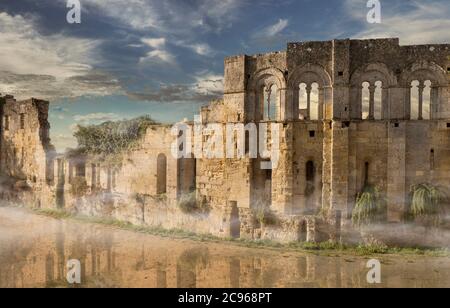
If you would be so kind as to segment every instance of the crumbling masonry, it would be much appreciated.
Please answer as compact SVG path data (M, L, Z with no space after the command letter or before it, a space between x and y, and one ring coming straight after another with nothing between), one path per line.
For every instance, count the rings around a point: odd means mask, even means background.
M286 51L252 56L243 55L225 58L224 97L201 110L202 123L281 123L280 161L274 171L262 170L259 166L260 159L175 159L170 152L174 139L168 126L155 126L150 128L139 146L127 153L115 164L103 162L90 157L57 157L48 141L47 102L36 100L17 102L10 97L2 97L1 169L4 174L22 179L36 194L32 206L65 208L92 215L106 215L140 224L182 229L226 237L259 238L286 241L303 241L336 240L342 236L341 231L348 229L357 194L368 184L376 186L388 201L387 222L401 224L406 213L410 186L424 182L450 188L450 45L400 46L398 38L371 40L337 40L322 42L289 43ZM195 194L196 201L212 208L208 214L186 214L177 205L186 194ZM84 196L74 196L71 182L80 177L86 179L88 188ZM270 225L257 217L259 207L269 207L277 222Z

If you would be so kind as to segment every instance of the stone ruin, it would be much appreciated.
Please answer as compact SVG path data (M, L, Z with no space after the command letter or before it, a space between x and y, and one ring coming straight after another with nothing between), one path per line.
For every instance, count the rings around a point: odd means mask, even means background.
M253 239L267 239L285 242L298 241L352 240L354 231L350 224L357 194L368 184L376 186L388 202L386 228L396 233L403 229L411 185L427 183L450 189L450 44L401 46L398 39L347 40L289 43L285 51L251 56L242 55L225 58L224 97L201 109L202 125L215 124L281 123L280 161L274 170L262 170L259 164L262 158L219 159L191 158L176 159L170 152L174 137L169 126L157 125L150 127L138 146L124 154L120 161L113 164L100 161L88 156L72 157L56 154L49 141L48 102L34 99L17 103L10 95L0 99L2 123L0 159L2 174L19 179L14 186L27 186L32 193L20 194L29 206L44 208L62 208L90 215L107 216L141 225L181 229L220 236ZM208 213L186 213L180 210L179 202L188 195L211 209ZM72 182L78 178L86 180L86 190L83 196L73 196ZM273 219L261 219L260 208L269 209ZM448 235L438 245L450 243ZM11 197L6 190L2 195Z

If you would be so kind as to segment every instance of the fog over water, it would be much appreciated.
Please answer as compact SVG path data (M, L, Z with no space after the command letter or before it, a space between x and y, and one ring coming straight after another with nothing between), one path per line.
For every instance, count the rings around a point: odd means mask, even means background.
M0 208L0 287L70 287L65 280L68 260L79 259L82 266L82 287L256 287L260 288L275 287L375 287L368 284L366 278L368 270L366 265L369 258L333 253L319 255L276 250L258 249L251 249L224 243L203 243L186 240L165 239L102 226L70 221L62 221L32 214L24 210L12 208ZM450 258L402 256L380 256L382 271L382 287L450 287Z

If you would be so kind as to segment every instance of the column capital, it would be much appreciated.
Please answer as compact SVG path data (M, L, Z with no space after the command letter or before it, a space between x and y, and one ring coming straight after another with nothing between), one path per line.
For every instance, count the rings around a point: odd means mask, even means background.
M418 87L420 91L421 90L422 90L426 88L426 85L422 82L421 82Z

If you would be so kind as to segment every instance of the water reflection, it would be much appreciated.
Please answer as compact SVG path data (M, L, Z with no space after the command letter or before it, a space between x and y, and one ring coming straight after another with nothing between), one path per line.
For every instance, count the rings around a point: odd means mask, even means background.
M216 287L248 288L291 287L369 287L366 281L366 259L349 256L332 257L242 248L229 245L196 243L186 240L169 240L92 225L66 221L59 221L43 217L34 216L18 210L0 208L0 287L70 287L65 281L67 260L76 259L81 261L82 287L122 287L193 288ZM450 266L448 258L407 258L383 257L383 287L450 287Z

